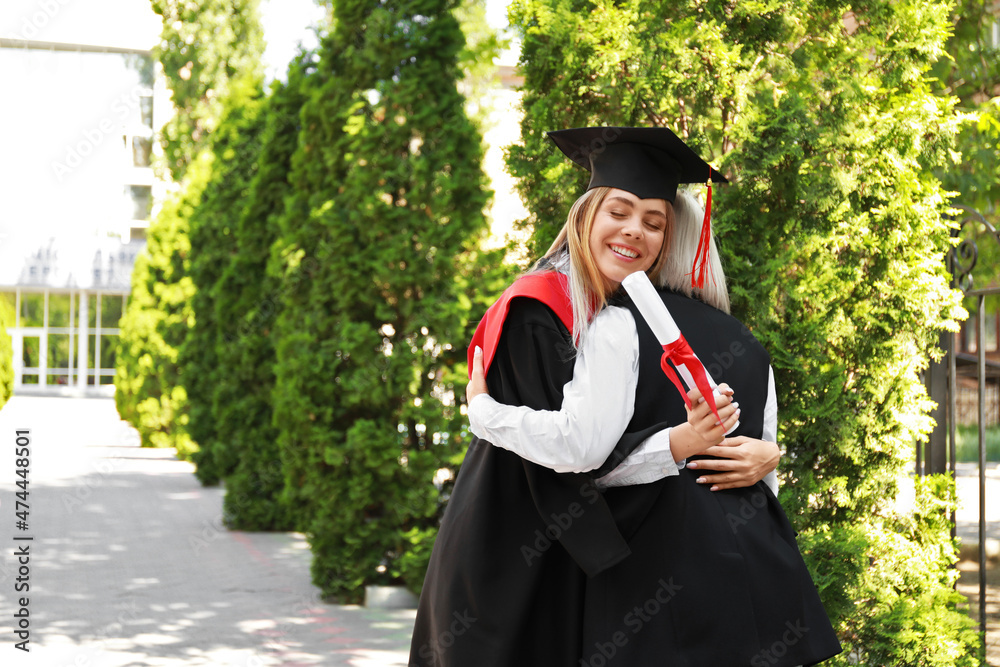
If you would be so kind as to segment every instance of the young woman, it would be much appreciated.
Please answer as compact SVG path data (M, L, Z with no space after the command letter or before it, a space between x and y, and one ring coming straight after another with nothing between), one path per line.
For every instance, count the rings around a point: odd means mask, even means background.
M471 430L475 435L535 463L563 472L611 471L594 479L597 487L622 486L651 482L678 473L677 464L695 449L714 458L693 466L712 473L700 476L697 482L708 485L713 491L749 486L763 479L776 495L777 482L774 470L780 453L776 444L777 414L772 374L768 368L767 414L761 441L754 443L744 436L728 438L708 452L701 451L705 444L688 441L686 446L678 446L676 431L664 424L661 431L649 433L642 447L623 460L617 440L631 418L637 373L636 351L621 343L631 335L637 343L633 318L611 305L612 312L602 313L590 329L605 330L599 340L608 342L603 349L595 343L585 347L576 358L573 380L564 387L563 404L559 411L544 411L501 404L489 396L480 355L474 357L470 382L467 389ZM670 248L659 274L653 276L654 283L690 296L696 292L700 300L728 314L729 302L725 276L713 240L710 236L710 278L703 289L692 290L690 272L700 234L704 213L694 196L680 189L672 206L675 218ZM548 254L558 257L563 242L560 236ZM608 403L608 393L623 398ZM670 434L675 436L674 448L670 447ZM614 450L618 457L608 460Z
M469 448L443 518L423 588L411 646L410 665L578 667L583 656L586 580L624 561L632 553L607 501L588 475L541 466L475 437ZM489 393L502 403L558 411L563 399L563 388L572 377L575 357L599 359L601 350L627 343L632 351L631 361L607 366L603 387L611 414L632 415L639 342L631 313L621 308L603 308L623 277L640 269L656 274L664 263L672 221L672 202L678 181L699 181L712 170L674 135L663 128L596 128L599 149L586 156L596 179L571 209L561 238L546 267L517 280L485 315L474 341L482 350ZM722 425L701 405L673 432L673 448L689 446L692 453L717 442L738 417L727 396L718 402ZM600 426L616 442L630 419Z
M747 455L732 459L732 450L765 451L776 435L774 384L767 354L746 328L729 315L724 275L713 248L712 280L692 295L689 273L701 225L693 200L679 192L674 203L678 221L668 261L658 279L670 288L660 294L696 352L717 379L727 380L742 403L739 430L721 446L707 449L683 471L677 469L689 451L672 436L685 426L662 429L685 419L684 405L659 368L660 347L636 309L626 299L620 303L632 311L641 349L634 411L629 413L624 436L613 446L593 426L605 421L604 375L594 367L627 365L630 356L620 346L580 353L560 411L539 411L500 405L482 393L481 375L475 368L469 391L471 428L479 437L540 464L571 470L590 470L592 462L608 456L593 474L633 554L585 583L583 653L578 665L648 665L666 661L679 665L764 665L791 666L816 663L841 651L795 543L793 531L775 498L776 486L745 483L746 469L767 470ZM735 470L707 476L701 471ZM652 430L662 437L646 439Z

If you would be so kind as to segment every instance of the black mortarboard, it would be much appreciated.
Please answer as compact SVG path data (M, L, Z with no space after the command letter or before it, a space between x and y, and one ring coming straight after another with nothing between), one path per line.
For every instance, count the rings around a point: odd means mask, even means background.
M592 174L588 189L605 186L626 190L642 199L658 198L674 202L678 183L705 183L710 179L717 183L724 183L728 180L710 166L669 129L661 127L636 128L632 127L588 127L547 132L549 136L563 153Z

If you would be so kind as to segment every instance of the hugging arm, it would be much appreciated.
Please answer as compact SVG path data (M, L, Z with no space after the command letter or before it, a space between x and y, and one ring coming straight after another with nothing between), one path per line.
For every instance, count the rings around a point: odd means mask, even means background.
M474 434L496 446L512 451L525 459L560 472L583 472L598 468L614 450L633 414L638 363L638 339L632 314L623 308L608 307L597 316L575 360L573 379L565 385L561 410L536 410L497 403L486 393L481 368L474 367L468 390L470 423ZM643 438L655 453L656 478L679 474L675 462L721 441L722 435L739 415L727 396L718 406L725 423L718 426L706 405L699 406L689 416L688 422L667 430L668 424L650 430Z
M773 368L769 368L768 388L764 414L762 438L758 440L742 436L724 439L718 446L707 449L703 453L707 455L721 457L717 459L702 459L690 463L688 467L708 472L699 478L700 483L711 485L712 490L721 490L748 486L762 479L776 496L778 492L778 485L775 471L781 452L776 443L777 429L777 406Z
M471 431L480 438L517 454L527 460L559 472L585 472L600 466L633 415L638 356L638 343L630 313L618 308L607 308L598 315L575 360L573 379L564 386L561 410L533 410L523 406L510 406L496 402L486 393L481 366L474 367L468 391Z
M725 438L717 445L698 452L718 459L700 459L686 463L689 469L707 472L696 480L714 491L751 486L763 480L776 496L778 487L775 469L780 458L780 450L776 444L777 410L773 371L769 370L768 392L765 406L762 439L756 439L743 436ZM622 441L630 439L636 444L627 458L607 461L605 469L610 471L597 481L604 486L624 486L651 482L664 476L658 468L666 456L661 443L647 437L651 430L664 428L667 424L661 423L643 431L625 434ZM619 450L630 451L627 441Z

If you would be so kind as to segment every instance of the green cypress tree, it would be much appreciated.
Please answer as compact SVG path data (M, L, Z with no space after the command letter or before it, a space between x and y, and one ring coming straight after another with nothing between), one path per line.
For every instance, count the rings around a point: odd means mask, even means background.
M310 77L301 136L290 179L294 188L274 251L273 274L290 282L309 265L314 275L284 291L279 330L275 417L291 501L302 514L314 554L313 579L325 595L356 601L367 583L401 581L418 588L438 517L438 494L431 479L461 447L463 426L455 391L461 391L471 286L466 282L486 225L483 210L488 200L481 168L481 137L464 112L456 58L465 41L449 0L412 1L336 0L334 27L320 49L317 75Z
M119 414L139 431L143 446L176 447L180 458L189 458L197 448L187 431L186 392L180 382L180 369L177 362L177 351L188 331L193 315L190 304L195 289L188 274L191 250L188 234L188 221L208 180L210 168L205 159L190 164L187 188L164 203L160 213L148 231L146 248L137 258L133 269L131 293L122 319L118 353L116 358L115 399Z
M152 0L153 10L161 16L163 25L160 44L154 49L154 55L161 64L172 93L172 100L176 113L164 126L161 137L167 167L174 181L180 181L188 165L201 150L207 146L223 115L231 80L261 71L261 58L264 46L263 33L259 19L258 0L201 0L197 3L180 0Z
M547 245L571 201L584 188L584 175L544 144L544 130L587 124L668 125L733 178L732 185L715 188L715 222L731 280L735 312L771 351L779 393L784 507L799 531L800 545L847 650L833 664L974 665L975 636L953 590L955 549L948 534L947 509L954 497L948 480L932 479L917 483L915 510L896 505L897 485L913 463L914 442L929 433L928 403L919 375L933 354L940 330L954 327L959 308L942 263L948 245L947 192L932 174L937 165L947 164L957 125L951 99L933 96L926 72L942 51L948 28L948 2L870 0L862 3L769 1L752 3L549 0L518 0L511 14L524 40L522 67L525 75L523 147L512 147L510 162L531 209L536 250Z
M167 167L179 187L149 228L147 246L133 268L131 297L122 322L115 376L116 400L120 415L139 429L144 446L176 446L179 456L191 457L198 448L189 432L188 395L183 385L177 355L195 318L190 304L196 290L189 275L192 247L188 236L190 220L212 176L212 155L204 150L231 93L238 98L245 83L233 85L232 80L252 81L261 79L262 34L257 19L257 0L240 0L236 2L182 3L175 0L156 0L154 10L164 18L160 46L155 50L172 90L176 114L163 130ZM210 418L202 412L194 428L207 427Z
M266 272L272 245L278 234L277 218L284 212L284 199L290 190L288 179L291 158L298 144L300 110L303 104L302 83L310 71L309 54L301 55L289 69L287 83L276 82L262 111L263 128L257 166L234 237L235 249L215 290L215 318L222 328L217 350L219 368L213 410L218 436L214 454L225 471L224 515L228 526L245 530L276 530L293 528L293 519L282 500L284 481L277 439L279 431L272 422L272 394L275 383L275 324L284 285Z
M212 137L210 147L206 149L211 166L209 180L189 221L189 237L193 250L188 272L195 290L190 301L194 320L179 350L178 361L183 370L181 380L187 395L188 432L200 449L193 457L198 478L205 484L216 483L235 468L239 454L230 450L231 442L219 432L215 398L217 387L235 370L230 366L220 364L220 352L225 346L222 334L227 322L218 318L216 304L227 296L218 285L227 264L237 251L235 233L241 219L251 180L256 172L260 144L262 92L260 78L252 74L231 84L224 115ZM229 448L228 456L221 453Z

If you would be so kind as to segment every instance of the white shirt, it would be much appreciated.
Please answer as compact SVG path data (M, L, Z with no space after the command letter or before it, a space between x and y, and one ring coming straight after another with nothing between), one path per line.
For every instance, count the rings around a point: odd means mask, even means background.
M576 358L573 377L564 387L562 407L558 411L540 410L498 403L487 394L480 394L471 401L468 412L472 432L479 437L535 463L559 472L584 472L598 468L613 450L633 415L639 362L638 336L632 313L626 309L610 306L601 311L592 323ZM594 481L601 487L643 484L678 474L685 462L675 462L670 449L669 428L647 437L615 470ZM769 378L763 439L775 442L777 413L772 371ZM764 480L777 493L776 477L773 470Z

